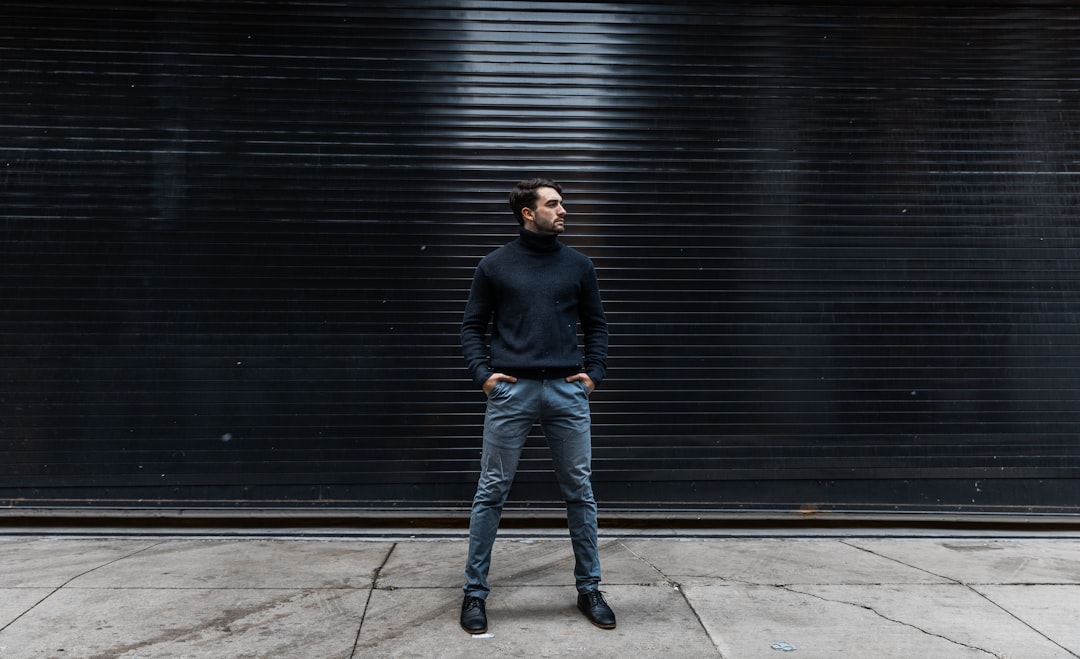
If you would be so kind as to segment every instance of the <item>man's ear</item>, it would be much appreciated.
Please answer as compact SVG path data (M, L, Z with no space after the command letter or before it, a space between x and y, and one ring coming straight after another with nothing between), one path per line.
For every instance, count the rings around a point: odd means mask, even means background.
M535 217L533 209L528 207L524 207L521 211L522 218L527 221L534 221Z

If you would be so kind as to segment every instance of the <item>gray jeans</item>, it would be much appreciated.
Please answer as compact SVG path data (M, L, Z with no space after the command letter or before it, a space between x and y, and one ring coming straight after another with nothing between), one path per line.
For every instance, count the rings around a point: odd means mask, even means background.
M575 584L579 592L597 591L600 578L600 565L597 538L597 508L591 485L591 442L588 391L583 382L567 382L563 379L539 380L520 378L516 383L498 382L488 398L484 429L480 476L471 511L469 553L466 564L464 591L466 595L486 598L490 588L487 580L492 552L504 504L510 490L526 438L534 424L539 422L549 445L556 478L566 503L568 525L575 558Z

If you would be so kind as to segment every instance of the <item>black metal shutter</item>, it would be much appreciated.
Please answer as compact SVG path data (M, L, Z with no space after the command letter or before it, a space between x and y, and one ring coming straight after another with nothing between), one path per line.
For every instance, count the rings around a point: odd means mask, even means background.
M1077 238L1080 18L1066 2L880 3L295 2L167 1L72 3L41 0L0 6L0 197L3 203L0 254L0 498L10 505L464 506L473 493L483 401L465 376L456 334L472 268L483 254L515 236L505 194L517 179L541 173L563 181L571 217L565 241L595 258L612 327L610 378L594 397L595 489L604 506L628 508L1077 511L1080 347ZM513 496L517 504L556 500L542 438L531 442Z

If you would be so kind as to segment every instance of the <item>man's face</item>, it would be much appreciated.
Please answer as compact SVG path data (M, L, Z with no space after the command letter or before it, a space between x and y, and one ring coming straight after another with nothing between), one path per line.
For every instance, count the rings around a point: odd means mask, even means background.
M564 220L567 214L562 204L562 197L554 188L544 187L537 189L538 197L535 210L527 207L521 211L524 222L524 228L533 232L544 235L558 235L564 231Z

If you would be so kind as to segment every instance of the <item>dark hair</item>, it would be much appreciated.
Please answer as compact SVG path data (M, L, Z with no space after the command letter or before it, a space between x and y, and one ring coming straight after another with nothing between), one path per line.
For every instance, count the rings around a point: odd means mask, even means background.
M522 209L529 208L534 210L539 197L537 190L544 187L554 188L561 196L563 190L559 184L551 180L543 178L533 178L518 182L511 192L509 198L511 208L519 224L524 226L524 219L521 213Z

